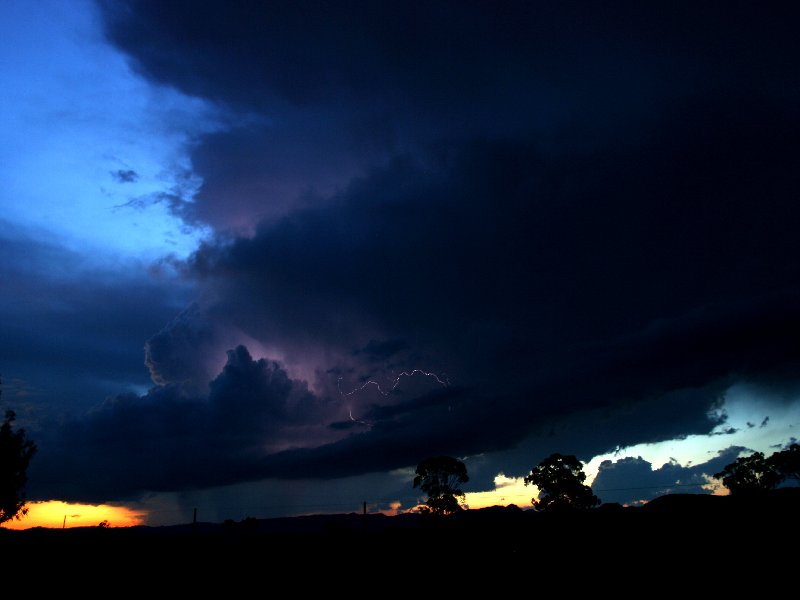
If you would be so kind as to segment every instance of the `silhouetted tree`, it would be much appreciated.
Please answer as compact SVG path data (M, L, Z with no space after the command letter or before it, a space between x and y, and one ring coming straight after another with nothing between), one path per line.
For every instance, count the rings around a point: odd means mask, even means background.
M469 480L466 467L462 461L449 456L429 457L418 464L413 482L414 489L418 487L428 495L427 506L432 513L438 515L447 515L464 510L464 494L459 485Z
M584 484L586 476L583 470L583 463L573 455L563 455L559 453L554 453L539 463L524 479L525 485L535 485L539 490L539 500L531 499L535 509L540 511L573 508L590 508L600 504L600 500L594 495L590 487Z
M782 480L789 478L800 481L800 444L793 443L788 447L781 451L773 453L767 460L772 467L777 470Z
M27 440L23 429L14 430L12 424L16 416L13 410L6 410L4 422L0 427L0 524L15 518L19 519L29 511L25 506L24 488L27 481L27 470L29 463L36 451L36 446L32 441Z
M763 452L756 452L749 456L737 458L734 462L726 465L722 471L713 476L722 480L723 485L729 489L731 494L744 495L756 493L775 488L782 480L781 474L771 461L765 458Z

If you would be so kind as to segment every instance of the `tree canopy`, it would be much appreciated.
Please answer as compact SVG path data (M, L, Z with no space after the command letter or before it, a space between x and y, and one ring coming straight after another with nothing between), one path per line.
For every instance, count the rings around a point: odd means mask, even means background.
M464 510L464 493L459 486L469 480L465 464L458 459L448 456L429 457L418 464L413 482L414 489L418 487L428 495L427 507L430 512L437 515L447 515Z
M793 443L781 451L773 453L767 460L778 472L782 481L786 479L791 479L800 480L800 444Z
M738 458L732 463L726 465L722 471L713 476L721 480L723 484L730 490L731 494L744 495L757 493L775 488L788 478L800 479L800 445L794 443L785 449L774 453L768 458L761 452L755 452L748 456Z
M532 484L540 490L539 499L532 499L534 508L541 511L574 508L590 508L599 504L600 500L593 493L590 487L584 484L586 476L583 470L583 463L573 455L563 455L559 453L554 453L539 463L524 479L525 485Z
M36 450L35 444L26 438L25 432L22 428L15 431L12 424L16 416L13 410L6 410L4 422L0 427L0 524L15 518L18 519L28 513L25 504L24 488L27 481L27 468Z

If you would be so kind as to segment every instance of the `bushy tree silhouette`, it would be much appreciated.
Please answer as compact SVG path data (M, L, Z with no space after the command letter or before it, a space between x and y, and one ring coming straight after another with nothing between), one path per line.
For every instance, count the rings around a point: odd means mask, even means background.
M447 515L464 510L464 494L459 485L469 480L466 467L462 461L449 456L438 456L428 458L419 463L413 483L414 488L418 487L428 495L427 507L430 512L437 515Z
M554 453L539 463L524 479L524 483L534 485L539 489L539 500L532 499L533 506L538 511L577 508L590 508L599 504L600 500L594 495L590 487L584 484L586 476L583 470L583 463L573 455L563 455L559 453Z
M778 471L782 481L786 479L794 479L800 481L800 443L793 443L783 450L773 453L767 460L770 465Z
M742 495L747 495L775 488L781 481L781 476L779 472L771 462L767 460L762 452L754 452L752 455L738 458L732 463L725 466L723 470L713 476L722 480L723 485L729 489L731 494Z
M28 511L25 502L24 489L27 482L27 468L36 450L35 444L26 438L25 432L22 428L15 431L12 425L16 416L13 410L6 410L4 422L0 427L0 523L24 516Z
M761 452L755 452L749 456L737 458L734 462L726 465L722 471L714 475L730 490L731 494L744 495L757 493L775 488L788 478L800 480L800 445L794 443L785 449L774 453L768 458Z

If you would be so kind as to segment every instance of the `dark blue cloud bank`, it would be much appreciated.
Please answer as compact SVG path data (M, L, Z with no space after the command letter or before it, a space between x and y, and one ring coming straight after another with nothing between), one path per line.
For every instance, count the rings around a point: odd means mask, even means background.
M592 486L594 492L605 503L617 502L621 504L631 504L642 503L665 494L676 493L703 493L708 482L707 477L719 472L728 464L734 462L743 448L733 446L718 456L704 463L697 465L682 466L675 461L671 461L655 469L651 463L641 458L627 457L614 462L610 460L603 461Z
M621 446L710 433L721 421L709 412L736 380L776 387L796 380L800 321L798 114L796 9L784 4L720 3L591 3L485 2L367 3L101 2L107 36L145 77L217 103L247 124L205 136L194 149L193 164L205 181L189 219L209 224L218 234L177 266L183 281L197 287L196 303L175 320L163 319L147 344L147 366L157 386L144 395L120 395L73 423L35 465L47 487L31 477L32 492L97 500L271 478L333 478L407 467L434 453L476 457L474 486L485 485L499 471L519 476L550 452L576 453L584 460ZM602 467L597 486L618 487L617 475L664 487L714 471L721 458L676 475L670 463L654 471L636 459ZM416 368L447 375L448 386L417 375L384 396L370 388L346 397L341 391ZM254 343L281 353L281 363L255 356ZM247 349L230 343L233 331L250 341ZM224 370L209 374L208 364L225 356Z
M146 389L152 383L141 365L143 339L162 326L186 301L185 286L172 284L166 287L159 279L137 271L119 271L114 265L96 266L78 252L64 247L54 240L40 240L35 234L0 219L0 276L3 292L0 296L0 363L3 368L3 403L10 404L24 417L20 406L33 401L39 414L50 416L74 409L80 411L96 403L98 399L126 388Z

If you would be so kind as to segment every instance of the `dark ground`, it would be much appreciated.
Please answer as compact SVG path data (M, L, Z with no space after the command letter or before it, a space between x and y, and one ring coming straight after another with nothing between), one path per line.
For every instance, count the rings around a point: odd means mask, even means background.
M592 510L547 514L511 507L491 507L440 519L417 515L341 514L161 527L34 529L19 531L0 529L0 548L7 573L63 582L89 579L96 589L107 578L137 590L164 585L194 591L237 588L269 579L318 591L377 582L389 591L435 589L470 591L470 585L521 585L530 592L544 582L589 590L647 580L648 591L670 593L669 584L700 585L709 592L742 592L759 581L761 596L783 577L786 584L796 580L800 534L800 488L785 488L751 498L667 494L635 509L606 504Z

